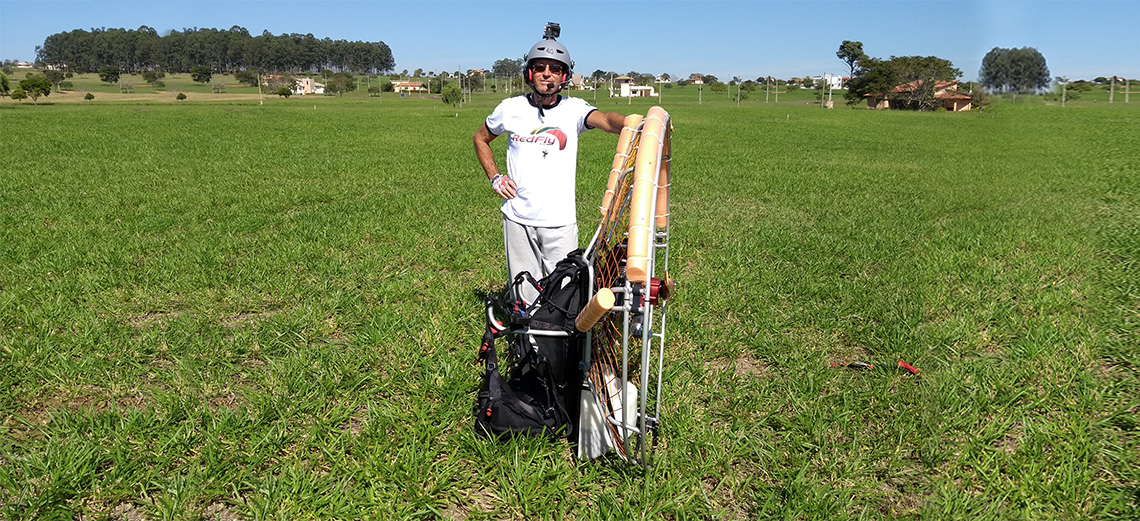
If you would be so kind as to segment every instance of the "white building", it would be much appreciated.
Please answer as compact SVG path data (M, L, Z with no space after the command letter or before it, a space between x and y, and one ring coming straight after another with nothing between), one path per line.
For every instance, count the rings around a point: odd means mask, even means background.
M412 82L394 82L393 87L394 91L398 93L426 93L428 89L423 82Z
M656 97L657 94L653 86L623 85L620 97Z
M324 85L315 81L314 79L308 77L297 79L292 93L299 95L324 94Z
M842 89L844 79L843 77L831 74L826 74L822 75L810 76L814 84L822 79L825 82L829 89Z
M583 75L575 73L576 74L572 74L568 88L572 90L593 90L595 86L586 83L586 79Z
M633 79L627 76L614 77L611 87L611 97L654 97L658 94L652 86L639 86L633 84ZM614 85L619 88L616 93L612 90Z

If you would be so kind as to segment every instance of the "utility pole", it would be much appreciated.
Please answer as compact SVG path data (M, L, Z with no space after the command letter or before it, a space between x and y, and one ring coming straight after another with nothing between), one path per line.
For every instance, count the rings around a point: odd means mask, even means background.
M826 73L821 75L820 82L820 108L824 108L825 96L824 96L827 85L825 78L826 78Z
M1126 79L1125 104L1126 102L1126 104L1130 102L1130 79Z

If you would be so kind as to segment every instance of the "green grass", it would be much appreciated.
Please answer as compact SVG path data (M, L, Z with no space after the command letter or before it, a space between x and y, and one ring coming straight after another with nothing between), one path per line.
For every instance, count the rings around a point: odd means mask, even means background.
M1140 409L1137 340L1140 226L1135 106L1059 107L999 104L981 115L822 110L795 103L697 101L688 88L673 90L675 195L671 268L681 285L671 314L663 427L655 465L646 476L617 462L576 463L567 444L532 440L488 444L470 431L482 296L503 286L504 268L497 203L473 157L469 138L499 98L489 94L460 109L420 99L337 98L209 103L0 105L0 418L0 508L8 519L384 518L525 519L715 518L844 519L1134 519L1140 515ZM616 138L593 131L583 136L578 192L583 241L590 235ZM644 113L649 102L604 99L602 109ZM918 380L891 369L901 359L923 371ZM833 368L856 360L875 364L869 372Z

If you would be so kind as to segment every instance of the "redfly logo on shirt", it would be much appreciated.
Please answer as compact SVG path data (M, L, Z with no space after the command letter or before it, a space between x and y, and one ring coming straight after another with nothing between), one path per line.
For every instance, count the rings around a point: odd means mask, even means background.
M510 140L520 143L536 143L544 145L550 145L559 144L559 150L564 150L567 143L567 136L563 131L556 127L542 127L533 130L531 134L526 136L515 134L510 135Z

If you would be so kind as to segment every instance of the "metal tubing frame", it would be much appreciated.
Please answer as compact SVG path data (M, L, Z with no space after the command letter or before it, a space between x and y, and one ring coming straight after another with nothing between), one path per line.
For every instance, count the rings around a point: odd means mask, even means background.
M648 469L649 464L647 436L651 433L650 417L647 410L651 392L654 405L653 422L660 418L668 300L662 300L659 307L660 321L654 322L654 307L649 301L650 291L648 281L642 289L640 382L637 400L638 417L632 426L627 420L629 412L625 410L626 398L625 382L629 382L629 339L633 299L635 286L622 276L623 287L609 288L616 293L625 293L624 304L614 308L613 312L622 312L622 365L618 399L622 405L622 419L607 414L605 420L621 430L622 434L620 457L638 462ZM662 165L669 162L671 175L671 156L662 155L666 139L671 139L671 118L666 114L661 135L657 142L657 150L653 151L661 160L657 162L657 171L653 173L653 193L651 200L650 217L656 215L658 201L657 193ZM650 281L657 268L657 251L662 249L665 257L661 267L668 273L669 236L671 229L671 211L666 216L664 232L653 229L651 246L654 252L647 268ZM598 401L608 395L595 387L589 376L593 346L594 330L586 332L583 359L584 385ZM590 278L588 291L591 296L596 292L594 266L598 254L597 247L607 223L604 219L590 241L587 251ZM656 375L655 388L650 390L650 375L654 354L656 358ZM671 201L671 178L666 187L667 200ZM633 174L632 166L621 173L622 178ZM625 202L614 197L610 209ZM636 446L632 445L631 435L637 435ZM644 127L643 121L636 130L640 134ZM657 339L656 354L653 349L653 339ZM639 142L636 154L642 153ZM626 197L632 196L632 185Z
M651 354L653 343L653 306L650 302L650 282L656 272L658 241L662 236L655 230L657 225L653 224L651 247L653 252L647 266L647 278L645 284L643 322L641 344L641 383L638 403L640 432L648 434L647 404L650 392L649 381ZM670 124L672 119L666 114L661 130L662 134L657 140L657 149L651 152L660 159L656 164L656 169L652 174L652 194L649 214L651 219L655 219L658 201L658 192L661 169L664 162L662 155L665 147L665 138L671 138ZM647 456L648 450L646 436L642 435L638 439L642 465L648 468L649 462ZM655 401L655 407L658 413L654 418L659 418L661 369L659 369ZM662 327L660 348L663 356L664 338L664 315L662 314L661 326ZM629 455L629 436L624 439ZM623 351L628 340L623 335ZM663 359L659 357L659 368L663 368ZM628 365L623 363L623 372L628 370ZM645 151L639 146L638 155ZM662 313L666 304L662 301ZM666 249L666 270L668 260ZM622 381L628 381L628 377L624 377ZM667 231L665 243L667 248ZM624 386L622 390L624 400Z

